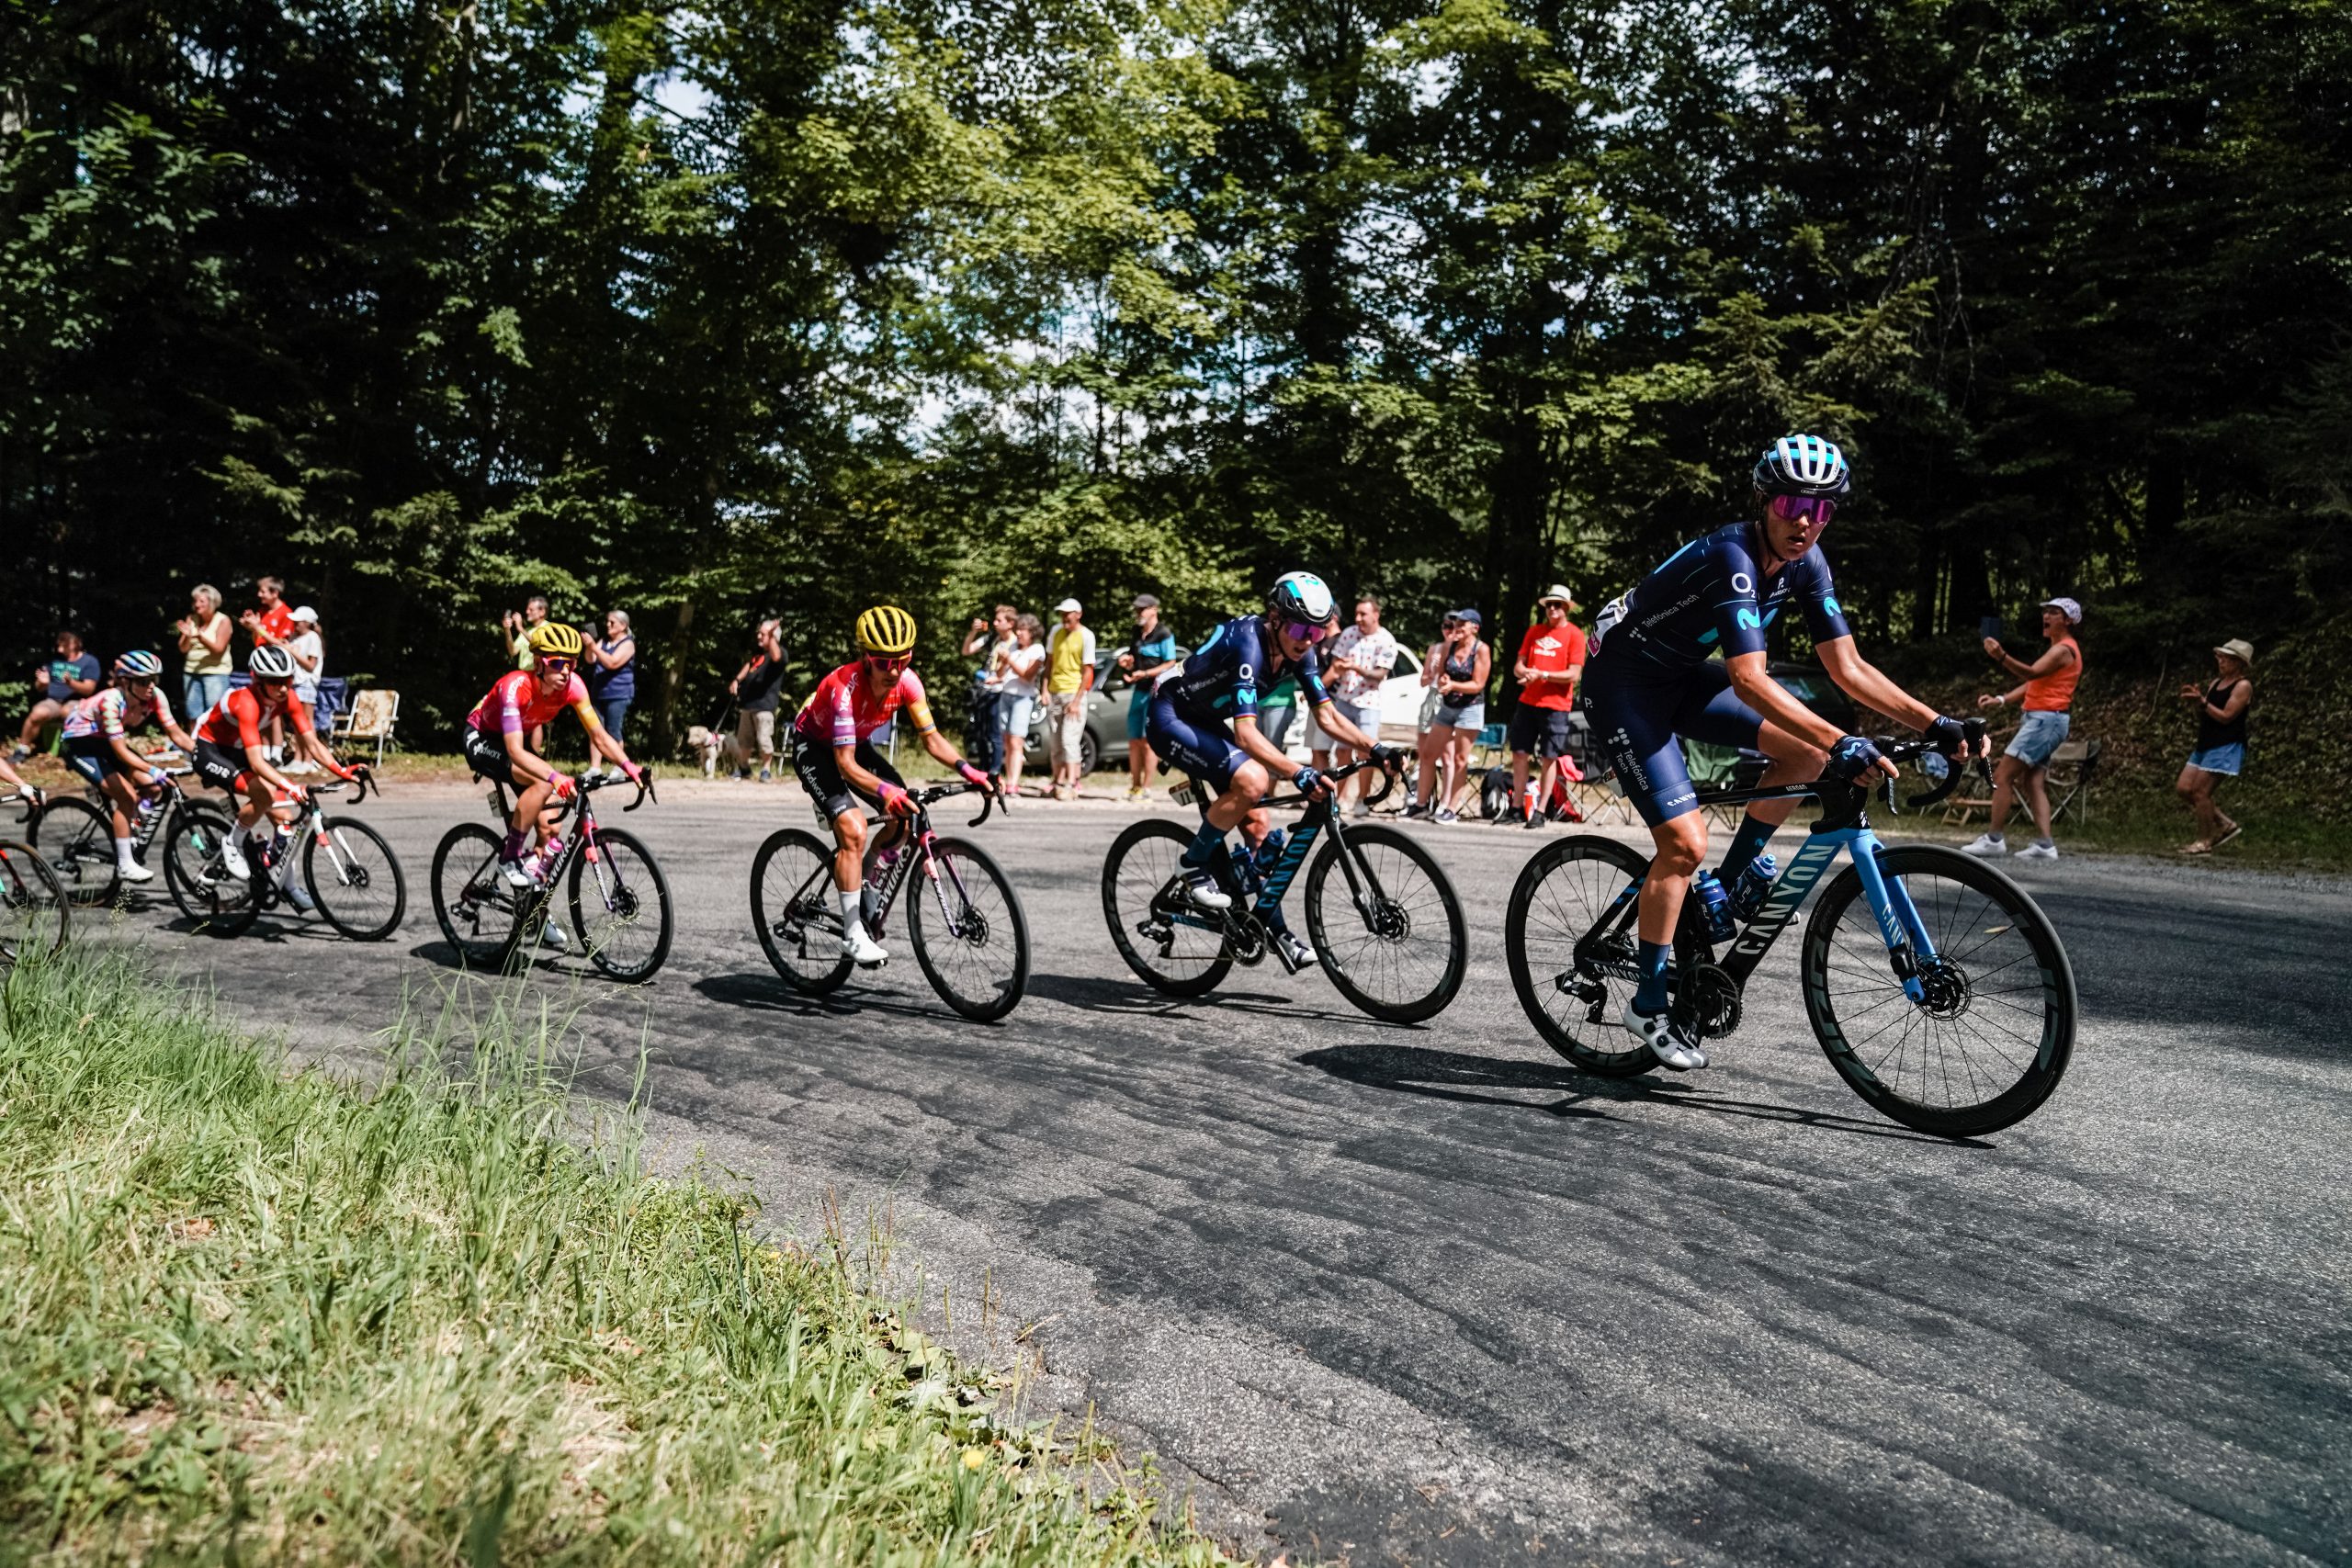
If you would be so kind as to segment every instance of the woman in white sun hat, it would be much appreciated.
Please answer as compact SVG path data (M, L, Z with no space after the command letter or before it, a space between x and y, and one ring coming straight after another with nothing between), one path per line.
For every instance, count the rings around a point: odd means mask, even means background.
M2209 686L2183 685L2178 695L2192 705L2199 724L2196 745L2177 783L2176 791L2196 815L2199 834L2182 852L2199 855L2211 852L2240 836L2241 825L2222 813L2213 799L2220 776L2238 777L2245 763L2247 716L2254 689L2249 675L2255 649L2245 639L2233 638L2213 649L2219 676Z

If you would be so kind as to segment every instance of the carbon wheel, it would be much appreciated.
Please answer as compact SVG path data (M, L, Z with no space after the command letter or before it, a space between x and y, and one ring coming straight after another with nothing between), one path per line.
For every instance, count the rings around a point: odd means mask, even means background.
M73 904L86 908L109 905L122 886L115 856L109 811L79 795L55 795L50 798L28 829L33 848L40 854Z
M574 939L582 943L593 964L616 979L636 984L650 980L665 961L674 934L671 896L657 862L642 842L625 830L598 827L594 845L573 845L567 891Z
M763 952L781 977L796 990L808 994L828 994L845 982L854 965L842 950L842 931L839 902L832 878L833 849L804 829L782 829L771 835L758 850L751 873L751 900L754 930Z
M1849 865L1827 886L1807 925L1803 954L1805 1005L1817 1037L1841 1077L1872 1108L1906 1126L1944 1136L1972 1136L2002 1130L2030 1115L2054 1092L2070 1061L2076 1023L2076 992L2071 966L2054 929L2030 897L1997 868L1939 846L1904 846L1879 850L1880 872L1910 898L1936 957L1921 966L1924 1002L1907 997L1854 868Z
M22 959L61 952L70 933L72 904L66 888L45 859L28 844L0 840L0 971L10 967Z
M1023 998L1029 964L1029 936L1019 897L999 863L979 846L954 837L933 840L928 874L910 878L905 894L910 939L918 963L938 994L959 1014L975 1021L992 1022L1006 1017Z
M230 878L221 863L228 835L220 818L191 812L180 814L168 829L164 845L165 879L175 902L185 916L213 935L234 936L250 927L260 913L252 878ZM244 850L250 865L259 848L249 843Z
M1514 987L1523 1010L1546 1044L1581 1069L1604 1077L1632 1077L1656 1068L1658 1063L1648 1046L1634 1042L1620 1021L1623 1003L1632 994L1633 928L1630 919L1608 939L1588 940L1630 886L1645 875L1649 862L1635 851L1606 837L1580 835L1552 841L1528 862L1515 883L1507 911L1504 946Z
M1102 908L1117 950L1133 971L1155 988L1170 996L1198 996L1214 989L1232 966L1222 929L1212 928L1207 916L1184 911L1168 895L1177 874L1179 859L1194 834L1161 818L1135 822L1115 839L1105 859L1102 883Z
M432 871L432 893L436 923L469 969L502 970L510 963L517 945L523 911L520 895L506 886L498 866L501 835L481 823L466 822L452 828L436 846Z
M1397 1023L1423 1021L1442 1010L1456 995L1466 969L1467 945L1465 919L1452 885L1427 849L1411 835L1382 825L1343 829L1353 864L1343 865L1338 838L1328 840L1308 868L1305 886L1306 914L1311 941L1326 975L1347 999L1373 1017Z
M328 818L322 823L326 842L314 836L305 842L302 875L321 915L342 934L357 941L380 941L393 934L406 913L403 872L388 841L372 828L351 818Z

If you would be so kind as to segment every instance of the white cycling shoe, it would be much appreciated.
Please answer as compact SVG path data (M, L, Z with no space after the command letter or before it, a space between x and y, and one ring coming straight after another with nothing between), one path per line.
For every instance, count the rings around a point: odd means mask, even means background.
M250 865L239 846L233 842L224 840L220 848L220 858L221 875L232 882L243 883L250 879L251 873Z
M888 963L888 952L872 938L860 921L852 925L842 942L842 952L862 968L877 968Z
M1708 1067L1710 1062L1704 1052L1674 1023L1669 1011L1653 1015L1641 1012L1629 998L1622 1014L1623 1021L1629 1032L1647 1045L1661 1066L1679 1072Z
M316 908L315 899L298 877L284 884L284 890L292 907L301 913L314 912Z
M1219 886L1213 872L1205 868L1184 867L1182 874L1181 889L1186 900L1198 908L1219 912L1231 907L1232 899Z
M145 883L153 880L154 874L144 866L133 862L118 864L118 876L126 883Z

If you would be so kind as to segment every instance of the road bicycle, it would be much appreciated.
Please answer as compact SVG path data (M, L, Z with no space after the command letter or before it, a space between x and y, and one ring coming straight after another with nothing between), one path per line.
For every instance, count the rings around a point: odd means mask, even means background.
M1760 907L1719 959L1695 897L1685 899L1668 976L1675 1019L1703 1039L1724 1038L1738 1027L1748 978L1842 852L1851 863L1829 881L1806 926L1800 964L1804 1001L1812 1029L1837 1072L1867 1104L1893 1120L1923 1132L1958 1138L1999 1131L2029 1116L2054 1092L2071 1059L2078 1011L2075 978L2060 937L2034 901L2000 870L1943 846L1882 844L1867 819L1871 789L1826 777L1812 783L1701 793L1702 807L1815 795L1824 811ZM1623 1003L1639 980L1635 945L1636 901L1649 860L1610 838L1580 836L1553 842L1530 860L1512 890L1505 930L1507 960L1521 1003L1546 1043L1579 1068L1606 1077L1634 1077L1659 1066L1649 1048L1634 1041L1619 1021ZM1913 809L1932 806L1951 793L1964 771L1955 765L1939 786L1907 800ZM1934 750L1928 743L1884 741L1880 750L1899 765ZM1883 780L1887 809L1895 811L1894 780Z
M67 887L43 856L28 842L0 840L0 973L11 968L20 958L62 951L70 932L72 906ZM40 791L15 794L7 802L24 806L29 818L41 805Z
M266 911L284 906L304 912L313 908L335 931L355 941L381 941L396 931L405 915L405 881L399 861L383 835L356 817L325 815L325 800L347 787L337 781L307 785L297 801L278 805L266 829L258 823L242 848L249 873L243 880L229 875L222 862L230 824L209 811L189 810L177 816L164 839L164 873L167 888L183 915L211 934L226 937L243 933ZM359 805L374 788L371 773L359 770L350 804Z
M960 782L908 792L916 810L910 819L869 818L862 917L872 937L882 941L897 896L921 874L918 892L908 901L908 935L919 965L937 994L957 1013L975 1021L992 1022L1009 1015L1023 996L1030 961L1029 933L1019 897L998 862L977 843L934 831L928 807L967 792L983 795L982 811L967 825L980 828L1001 804L994 789ZM806 994L828 994L845 982L854 964L842 949L844 927L833 874L834 845L806 829L784 829L771 835L756 852L750 876L754 932L770 962L791 987ZM879 841L885 821L902 821L906 830L887 846Z
M1198 996L1214 989L1237 964L1255 966L1272 952L1286 970L1296 971L1273 939L1266 916L1278 908L1319 839L1324 848L1306 868L1304 897L1308 942L1333 987L1363 1012L1394 1023L1423 1021L1449 1005L1464 977L1467 952L1465 923L1454 889L1430 852L1409 834L1389 826L1347 823L1336 810L1333 793L1268 797L1261 807L1306 808L1269 866L1260 867L1249 849L1229 844L1213 870L1233 904L1223 911L1199 908L1183 890L1181 859L1194 832L1161 818L1137 821L1119 835L1107 854L1101 883L1103 911L1119 953L1137 976L1166 995ZM1368 759L1325 772L1334 784L1366 766L1383 766L1382 785L1364 804L1375 807L1396 785L1396 771ZM1181 805L1206 795L1200 780L1172 791Z
M48 860L74 903L86 907L110 906L123 889L113 838L111 801L94 785L78 795L51 795L28 821L27 836ZM192 769L169 768L153 801L130 816L133 860L145 866L151 846L169 840L170 829L187 816L198 815L213 822L216 836L225 836L232 824L229 814L211 803L190 798L178 781L190 775Z
M659 864L643 842L624 829L599 825L591 798L597 790L625 781L593 773L577 780L574 791L542 815L553 836L527 863L534 867L534 885L526 890L511 886L498 860L511 810L506 786L493 782L488 799L499 828L469 821L452 828L436 846L432 871L434 907L440 929L470 968L505 970L543 946L561 949L577 941L594 967L624 983L650 981L666 960L675 931L672 897ZM568 935L549 919L559 886L564 890L571 923ZM656 797L650 773L644 773L626 813Z

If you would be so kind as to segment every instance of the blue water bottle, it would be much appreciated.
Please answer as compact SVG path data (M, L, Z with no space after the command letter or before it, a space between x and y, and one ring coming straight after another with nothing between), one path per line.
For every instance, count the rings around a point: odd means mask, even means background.
M1276 829L1270 831L1255 851L1255 861L1261 874L1270 873L1279 861L1285 842L1283 829Z
M1694 876L1690 889L1700 901L1702 920L1711 942L1721 942L1731 940L1736 930L1729 895L1713 873L1702 870Z
M1771 892L1777 874L1777 862L1770 853L1760 853L1741 872L1735 883L1731 895L1732 910L1736 919L1742 922L1752 921Z

